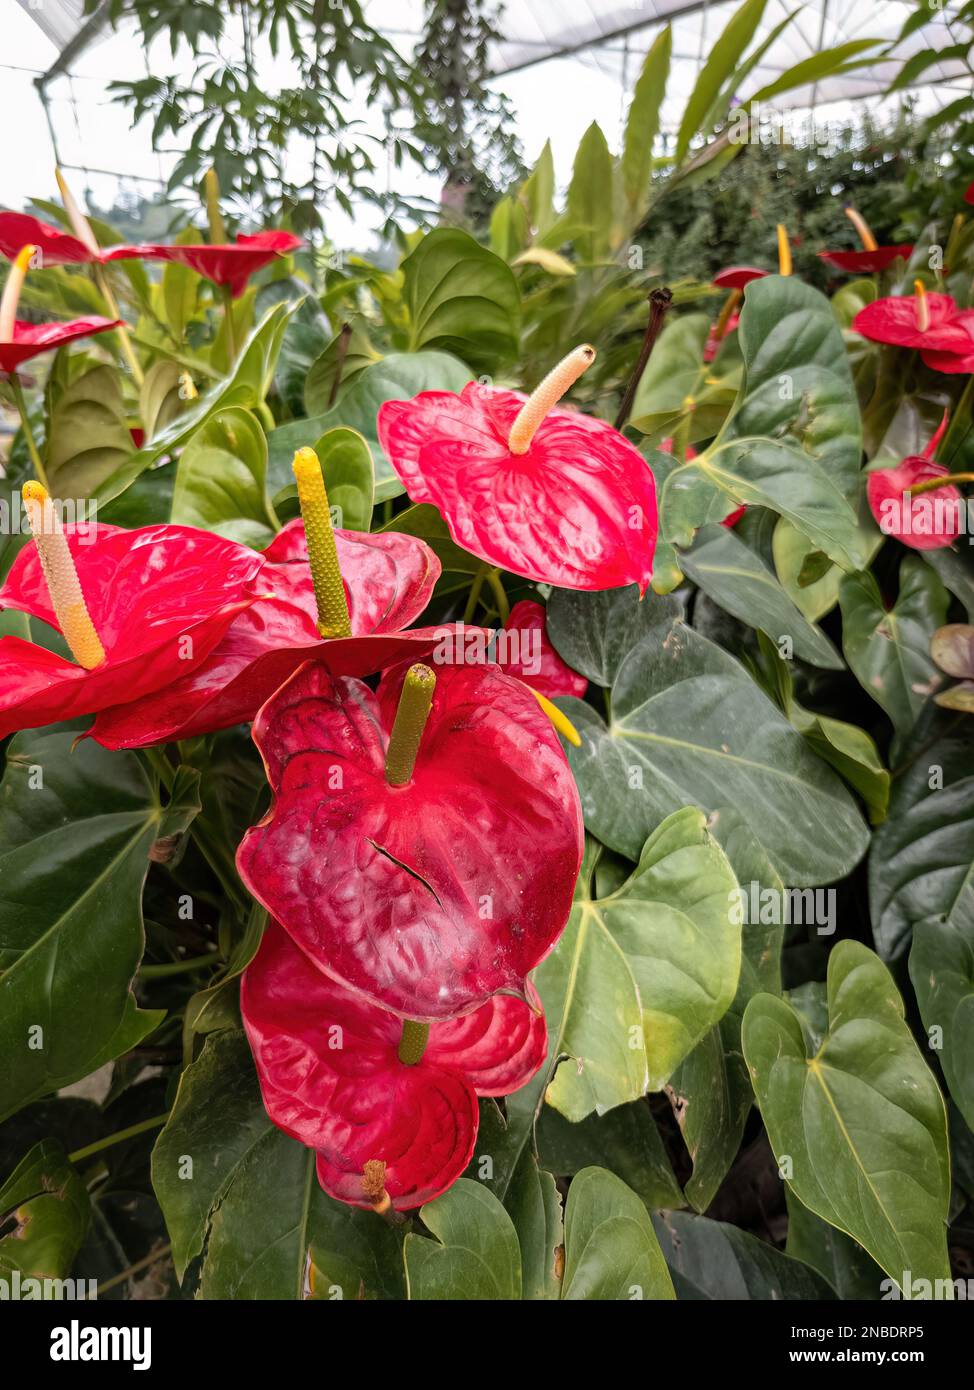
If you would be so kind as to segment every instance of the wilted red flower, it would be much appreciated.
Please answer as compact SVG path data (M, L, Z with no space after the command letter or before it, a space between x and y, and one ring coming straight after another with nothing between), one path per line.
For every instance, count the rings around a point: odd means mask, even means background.
M334 532L338 559L348 607L351 635L324 640L318 628L316 603L303 522L298 518L286 525L262 554L267 562L261 572L261 597L237 617L206 660L164 689L100 713L90 735L109 748L135 747L192 737L252 720L263 703L306 659L322 660L335 675L367 675L412 655L420 658L432 645L432 638L400 631L425 609L441 568L435 554L419 538L393 533Z
M868 339L881 343L921 349L961 353L969 349L970 340L965 327L957 322L958 309L951 296L928 292L920 281L916 281L914 295L877 299L860 310L853 320L852 328Z
M366 998L406 1018L432 1021L471 1011L499 991L523 993L526 974L550 951L566 923L584 845L578 792L560 744L531 692L492 665L386 670L376 693L355 679L334 677L319 663L308 663L262 707L252 729L274 796L273 808L243 839L236 861L245 885L321 968Z
M249 278L277 258L295 251L303 244L300 238L288 232L278 230L238 236L233 244L219 245L190 244L184 245L141 244L113 248L105 254L105 260L139 259L172 262L188 266L198 274L219 286L228 287L233 297L238 297L245 291Z
M896 467L875 470L867 474L867 499L874 518L883 534L895 536L908 546L918 550L938 549L950 545L962 530L964 498L955 485L949 481L952 475L945 466L934 461L932 456L945 432L946 415L922 455L905 457ZM944 486L930 486L937 478L944 480Z
M30 482L23 492L35 539L20 551L0 592L0 608L12 608L41 619L62 632L76 660L71 661L30 642L8 635L0 643L0 736L90 713L172 684L207 657L237 615L255 600L264 561L257 553L205 531L182 526L159 525L130 530L95 523L61 528L50 500L41 485Z
M415 1046L398 1017L367 1002L317 969L276 922L271 921L256 957L242 975L241 1014L257 1067L264 1103L271 1120L288 1134L317 1151L318 1180L329 1195L357 1207L413 1209L440 1195L459 1177L472 1157L478 1126L478 1096L504 1096L518 1089L538 1071L546 1054L546 1028L535 991L528 985L530 1003L497 995L466 1016L433 1023Z
M618 432L605 423L574 411L551 408L596 356L592 347L583 347L568 356L529 397L471 382L459 395L440 391L422 392L410 401L386 401L378 411L378 438L413 501L432 504L441 512L454 541L486 562L525 577L571 589L600 590L636 583L643 593L651 577L657 530L655 482L644 457Z

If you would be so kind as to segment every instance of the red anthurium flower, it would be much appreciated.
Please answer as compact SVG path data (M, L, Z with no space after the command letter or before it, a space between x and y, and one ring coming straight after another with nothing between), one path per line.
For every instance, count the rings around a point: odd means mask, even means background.
M498 991L523 993L525 976L552 948L567 920L582 853L582 821L577 791L560 744L530 690L493 666L401 667L385 672L376 694L355 679L334 677L320 663L308 663L261 708L253 731L275 799L268 816L245 834L236 861L246 886L321 968L366 998L406 1018L433 1021L472 1011Z
M53 505L41 485L32 482L24 487L24 498L35 539L20 552L0 593L0 607L23 611L60 629L76 661L71 661L15 636L0 639L0 735L94 712L169 684L206 658L236 616L255 599L264 562L255 552L206 532L183 526L157 525L130 531L94 523L61 529Z
M934 461L932 456L945 432L947 414L922 455L906 457L894 468L874 470L867 475L867 499L874 518L884 534L895 536L908 546L919 551L948 547L962 531L964 498L951 480L953 476L945 466ZM944 479L943 485L936 484L938 479Z
M879 246L865 218L854 208L847 206L844 210L859 235L863 247L862 251L819 251L819 257L835 268L850 273L866 274L884 271L896 258L909 259L914 249L912 245Z
M870 250L823 250L818 253L819 257L835 269L845 272L863 275L883 271L897 259L907 260L912 255L914 247L911 243L889 246L877 246Z
M425 391L409 401L388 401L379 408L378 433L384 449L414 502L434 504L443 515L453 540L486 562L533 580L578 590L600 590L636 583L643 593L651 576L657 529L655 483L644 458L621 434L603 422L572 411L550 409L594 359L594 349L583 346L567 357L529 397L472 383L460 393Z
M234 299L243 294L250 277L277 258L295 251L303 244L300 238L287 231L264 231L254 235L238 235L234 243L223 245L171 245L145 244L112 248L104 258L109 261L135 258L179 263L188 266L198 274L218 285L228 287Z
M731 266L720 271L714 277L712 283L715 287L731 290L741 290L753 280L767 276L771 272L759 268L747 266Z
M965 191L963 200L969 204L974 204L974 182L972 182Z
M369 534L336 530L334 538L350 621L350 635L323 639L318 627L316 602L303 521L299 518L287 524L263 553L267 562L261 573L261 597L237 617L207 659L166 688L99 714L90 734L109 748L135 747L191 737L252 720L263 703L306 659L322 660L334 674L363 676L413 655L420 658L433 646L431 637L399 631L423 612L442 568L434 553L418 538L394 533Z
M522 600L514 606L504 627L508 641L499 661L502 670L520 679L549 699L567 695L583 698L588 686L588 680L570 667L552 645L547 635L545 607L531 600Z
M921 351L921 358L925 365L933 370L944 373L968 375L974 373L974 309L957 311L953 323L963 329L967 336L966 346L961 351Z
M32 244L36 249L39 266L48 266L100 262L104 260L105 253L95 251L81 239L28 214L9 211L0 211L0 252L12 261L24 245Z
M288 1134L317 1151L318 1179L328 1195L357 1207L402 1210L417 1207L441 1194L459 1177L472 1157L478 1124L477 1096L503 1096L523 1086L540 1068L546 1053L546 1025L534 989L528 985L531 1006L517 998L496 996L465 1017L433 1023L427 1030L412 1029L386 1010L376 1007L316 969L276 922L270 922L257 955L243 975L240 1008L258 1071L264 1103L271 1120Z
M11 337L8 341L0 341L0 372L7 374L16 372L24 362L43 353L54 350L74 340L112 330L120 326L120 321L97 316L91 316L86 318L57 323L36 324L15 320Z
M865 306L854 318L852 328L868 339L882 343L920 349L962 353L969 349L970 339L964 325L957 322L958 307L950 296L927 292L920 281L915 281L915 295L881 298Z

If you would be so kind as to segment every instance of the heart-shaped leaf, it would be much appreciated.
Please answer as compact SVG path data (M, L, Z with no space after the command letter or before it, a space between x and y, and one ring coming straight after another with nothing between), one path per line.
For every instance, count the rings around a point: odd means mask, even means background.
M125 416L125 407L117 372L106 366L99 366L79 376L59 393L51 412L46 465L52 495L67 498L81 498L90 496L101 483L136 454Z
M601 1168L589 1167L576 1174L571 1184L565 1211L565 1265L562 1292L562 1300L608 1301L613 1300L668 1300L676 1298L667 1267L648 1212L638 1197L619 1178Z
M686 1213L666 1211L656 1216L654 1223L680 1299L727 1301L754 1300L821 1300L831 1298L831 1290L814 1270L733 1225Z
M467 1301L520 1300L522 1293L521 1256L517 1233L509 1214L485 1186L461 1177L447 1193L421 1208L422 1221L434 1237L433 1241L412 1233L404 1241L407 1295L410 1300L458 1300Z
M516 356L520 323L520 297L515 277L508 265L463 230L441 227L425 235L401 266L404 277L403 298L409 311L411 330L410 350L433 349L456 354L476 370L493 371Z
M3 1233L0 1237L0 1271L7 1279L15 1269L26 1279L60 1279L69 1274L89 1224L91 1207L88 1190L79 1172L68 1160L63 1147L57 1140L45 1139L30 1149L0 1188L0 1213L4 1218ZM43 1296L22 1284L20 1298Z
M187 443L179 459L174 486L171 521L207 529L259 550L268 544L279 525L266 492L267 442L262 428L252 412L235 406L214 412Z
M843 622L843 649L849 665L864 689L885 710L898 733L908 733L925 702L944 682L929 652L932 634L946 621L949 597L938 577L918 556L906 556L901 563L899 593L894 606L887 609L874 576L869 571L843 578L839 596Z
M800 1016L787 1001L762 994L750 1000L743 1021L743 1044L756 1095L776 1158L796 1196L811 1210L859 1242L898 1284L908 1272L916 1279L949 1279L945 1231L950 1192L946 1112L938 1087L903 1018L903 1002L885 965L861 943L848 939L837 943L828 958L829 1031L811 1056Z
M611 721L608 725L590 706L569 697L557 701L582 736L582 745L567 753L581 793L586 824L604 843L636 860L645 838L668 814L689 804L711 811L728 804L748 807L752 828L784 882L800 886L838 879L850 871L868 846L868 831L848 792L729 654L681 623L661 621L620 664L611 693Z
M915 925L909 968L930 1048L936 1048L951 1095L970 1127L974 1132L974 1077L971 1070L971 1059L974 1055L974 887L971 879L948 917L931 918Z

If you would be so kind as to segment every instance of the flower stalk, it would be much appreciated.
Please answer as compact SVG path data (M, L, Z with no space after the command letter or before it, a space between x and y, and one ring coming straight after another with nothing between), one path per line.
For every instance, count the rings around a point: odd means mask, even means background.
M649 296L650 315L637 362L627 385L614 422L614 429L621 430L629 416L638 386L663 326L664 319L672 301L672 292L666 287L653 289Z
M75 660L87 670L92 670L105 660L105 651L88 611L73 558L54 506L45 487L40 482L28 482L23 486L22 495L50 598L62 633Z
M334 532L320 462L314 449L305 447L296 451L292 466L297 485L300 509L304 524L310 565L318 614L318 631L324 639L351 636L351 625L346 593L340 570Z
M436 676L431 668L420 662L410 667L406 673L398 706L386 753L385 767L386 781L397 788L411 782L420 745L429 715L436 684Z

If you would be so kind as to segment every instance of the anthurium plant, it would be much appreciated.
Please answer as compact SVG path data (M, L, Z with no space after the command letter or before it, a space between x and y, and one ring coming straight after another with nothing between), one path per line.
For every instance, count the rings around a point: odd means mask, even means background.
M0 246L8 265L0 310L0 392L19 422L5 470L0 568L0 1274L28 1281L84 1280L106 1298L482 1300L953 1298L974 1253L974 563L971 552L974 222L960 205L920 243L882 246L862 217L836 200L831 296L796 275L788 227L767 227L767 265L733 267L679 292L625 262L626 234L597 220L617 179L635 228L656 187L631 132L654 127L666 44L647 59L620 157L586 136L564 212L556 209L547 153L498 218L490 248L456 226L410 235L397 270L362 265L318 279L313 257L287 229L230 235L214 178L206 179L207 227L166 245L127 246L81 211L65 182L42 216L0 212ZM736 82L759 7L746 4L698 103L700 121ZM693 174L693 122L661 180ZM618 321L589 313L622 277Z

